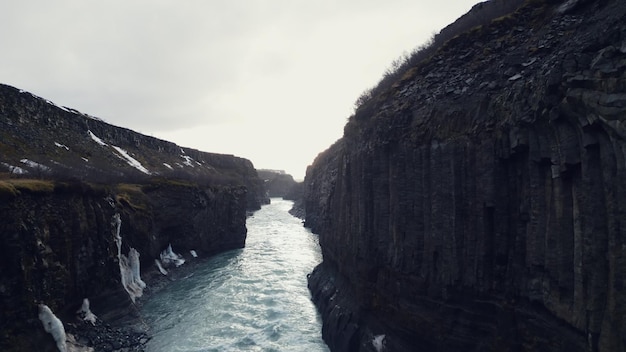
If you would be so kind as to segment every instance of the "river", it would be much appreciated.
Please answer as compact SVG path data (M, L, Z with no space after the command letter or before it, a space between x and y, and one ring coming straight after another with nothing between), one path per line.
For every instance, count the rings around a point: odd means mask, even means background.
M174 282L148 299L142 309L144 320L150 327L151 338L146 347L148 352L203 351L303 351L312 352L328 350L321 337L321 320L310 298L306 276L322 260L317 237L301 225L301 221L287 213L293 202L273 197L271 204L264 206L247 219L248 234L245 248L226 252L215 256L203 263L189 277Z

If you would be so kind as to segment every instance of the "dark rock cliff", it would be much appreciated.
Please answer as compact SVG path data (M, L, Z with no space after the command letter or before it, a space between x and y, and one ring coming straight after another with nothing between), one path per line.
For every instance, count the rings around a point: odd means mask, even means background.
M333 351L375 351L374 339L390 351L626 351L626 128L626 2L616 1L527 1L513 13L452 38L428 59L409 69L391 88L360 107L346 125L343 138L317 158L305 176L306 225L319 234L324 261L309 277L310 289L324 319L324 337Z
M126 182L139 182L156 177L188 180L200 184L235 186L244 185L248 191L248 208L259 209L261 204L267 201L263 183L250 161L236 156L204 152L179 146L173 143L144 135L128 129L111 125L97 118L66 107L60 107L49 101L13 87L0 84L0 172L9 172L15 175L61 179L73 179L103 183Z
M67 326L85 324L75 316L84 298L91 300L91 310L106 323L137 316L138 309L122 285L114 219L119 216L121 223L121 254L131 258L130 249L134 248L139 254L142 274L156 272L155 260L170 243L174 251L192 260L191 249L201 257L244 246L247 232L245 224L247 211L257 209L267 200L263 185L250 161L232 156L200 152L107 124L102 121L66 108L61 108L40 98L8 86L0 85L0 252L0 349L4 351L56 351L52 337L45 332L38 318L38 302L49 306Z
M19 195L3 193L0 199L0 244L3 254L0 258L0 348L4 351L44 351L50 337L41 330L41 323L37 318L37 302L46 303L66 323L79 323L75 313L84 298L90 299L93 312L106 321L114 321L129 314L135 316L137 312L120 282L120 270L115 237L114 215L119 213L121 220L122 254L128 255L131 246L139 252L142 272L156 267L154 261L170 243L176 252L191 258L189 251L194 250L200 255L205 256L224 250L243 247L245 243L246 195L245 189L199 187L195 185L172 184L122 185L116 188L108 188L83 184L51 183L48 189L35 191L18 186Z
M299 183L294 180L292 175L288 174L281 170L274 170L258 169L257 172L260 178L265 181L265 187L268 193L269 197L284 197L290 194L291 190Z

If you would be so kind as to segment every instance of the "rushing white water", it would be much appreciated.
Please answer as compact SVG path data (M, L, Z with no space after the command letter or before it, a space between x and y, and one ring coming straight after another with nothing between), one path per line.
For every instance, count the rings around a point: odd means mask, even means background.
M147 300L142 309L145 321L151 328L152 337L147 346L149 352L200 351L303 351L312 352L329 350L321 338L321 320L310 299L306 276L322 260L317 237L302 226L301 221L287 213L293 202L274 198L271 204L265 206L247 220L248 235L245 248L220 254L203 263L191 276L173 283Z

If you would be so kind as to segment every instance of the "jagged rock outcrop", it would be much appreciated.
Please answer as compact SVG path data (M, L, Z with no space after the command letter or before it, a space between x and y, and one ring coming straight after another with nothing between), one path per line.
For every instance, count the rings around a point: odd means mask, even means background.
M346 125L343 138L316 159L306 174L306 225L319 234L324 261L309 277L310 289L324 319L324 337L333 351L374 351L373 338L379 336L389 351L626 351L626 245L626 138L626 2L616 1L526 1L517 11L452 38L431 57L406 71L393 87L359 108Z
M58 107L50 102L9 86L0 85L0 250L0 349L4 351L53 351L57 348L37 317L39 303L45 304L70 327L85 324L77 318L76 312L84 298L88 298L93 312L106 323L137 317L138 309L122 284L121 269L130 262L137 251L142 274L156 272L155 260L170 244L176 252L192 260L191 249L201 257L244 246L247 232L245 224L247 211L257 209L268 199L251 161L233 156L201 152L117 127L71 109ZM116 219L121 219L121 248L116 239ZM110 345L105 336L89 333L102 345ZM97 331L114 332L109 325L99 325ZM125 342L141 338L135 338L123 338Z

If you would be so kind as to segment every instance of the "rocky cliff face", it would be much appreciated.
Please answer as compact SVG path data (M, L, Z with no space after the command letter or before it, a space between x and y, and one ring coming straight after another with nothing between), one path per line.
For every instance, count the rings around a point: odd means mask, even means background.
M307 225L319 234L325 261L310 275L310 288L324 319L324 337L333 351L375 351L374 338L391 351L626 351L626 305L625 282L626 164L626 6L623 1L576 1L560 2L527 1L517 11L452 38L431 57L408 70L392 87L360 108L346 125L343 139L317 158L305 177Z
M84 298L90 299L92 311L106 322L116 321L126 316L136 316L139 311L122 284L121 267L132 261L131 247L137 251L142 274L156 271L155 260L170 244L175 252L192 260L191 249L201 257L244 246L246 237L246 213L267 201L263 185L250 161L232 156L200 152L113 126L67 108L61 108L40 98L8 86L0 86L0 219L0 349L4 351L56 351L56 346L38 318L38 303L46 304L68 326L84 323L75 315ZM117 240L117 217L121 220L121 247ZM107 337L93 336L101 342Z
M267 170L261 169L257 171L259 177L265 181L265 187L270 198L271 197L285 197L289 195L294 187L298 184L294 179L292 175L288 174L281 170Z
M109 124L97 118L66 107L60 107L49 101L13 87L0 84L0 172L21 176L41 178L70 179L104 183L127 182L141 182L156 177L186 180L203 185L247 186L248 192L248 208L257 209L267 200L263 183L249 160L229 155L202 152L194 149L182 147L172 143Z
M142 272L153 268L160 254L170 243L176 252L191 258L188 251L193 250L204 256L220 251L244 246L246 235L246 202L245 189L209 188L177 184L122 185L116 188L97 187L84 184L51 183L48 189L33 190L18 185L18 196L3 192L0 202L0 244L3 254L0 258L0 348L4 351L45 351L50 342L37 317L37 303L41 302L52 308L66 324L80 322L75 313L84 298L90 299L92 310L100 317L110 322L129 314L136 315L137 311L121 284L120 271L113 219L117 213L121 219L122 253L128 256L131 247L139 252Z

